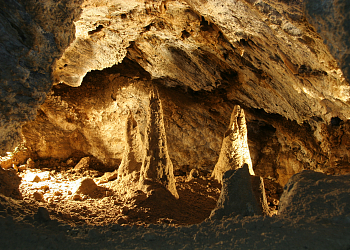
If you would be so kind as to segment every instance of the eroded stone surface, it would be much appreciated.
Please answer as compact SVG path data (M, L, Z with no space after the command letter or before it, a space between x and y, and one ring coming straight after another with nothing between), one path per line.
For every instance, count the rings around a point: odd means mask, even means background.
M145 137L145 151L140 173L140 188L144 190L148 186L152 187L153 183L161 183L175 198L179 198L175 184L175 179L173 171L173 165L169 156L167 146L167 139L164 126L163 113L161 101L160 102L158 91L151 89L149 96L149 108L147 118L147 127Z
M326 218L338 216L349 216L350 212L350 209L348 205L350 190L350 175L336 176L329 176L322 173L311 171L303 171L290 178L284 189L283 193L280 200L279 213L281 216L285 216L296 217L294 216L313 218L311 217Z
M306 15L309 21L316 29L323 39L324 42L328 47L333 56L336 58L341 68L348 80L350 79L350 46L349 42L350 30L349 24L350 20L350 5L348 1L344 0L319 1L315 0L306 0L305 5Z
M262 207L260 203L260 196L256 199L253 189L250 175L248 165L244 164L245 165L236 170L229 170L225 172L222 178L223 182L221 193L217 203L217 207L213 210L210 216L211 219L222 219L223 216L234 217L238 215L246 216L261 215L264 213L268 212L268 207L267 210L262 210ZM266 202L266 196L265 198L265 204Z
M143 144L136 120L134 118L131 112L130 112L126 119L125 130L125 145L123 157L122 161L118 169L118 179L122 179L125 175L129 175L133 172L140 172L142 164L144 153L143 148Z
M250 174L254 176L254 172L250 155L247 139L247 130L245 117L244 110L238 105L236 105L233 110L231 115L230 124L227 131L225 132L218 161L212 173L212 177L222 184L222 177L226 171L231 170L235 170L243 166L243 164L247 164Z
M140 133L144 137L147 97L142 91L142 85L151 83L167 87L163 94L165 126L169 140L169 154L175 166L184 168L190 166L211 170L217 160L222 135L229 122L229 114L235 104L239 104L246 110L248 129L248 141L255 172L264 177L270 176L284 185L290 176L304 169L319 169L323 171L347 173L349 166L349 156L345 139L348 135L346 121L349 115L349 86L331 53L338 61L346 76L347 46L346 42L347 6L343 1L333 1L333 8L328 8L331 1L304 1L237 0L226 2L216 0L194 1L94 1L15 1L2 2L2 52L7 57L2 61L1 82L1 116L1 131L3 150L12 150L19 139L19 131L23 122L34 118L37 107L42 103L51 86L51 69L56 88L41 107L35 122L26 125L23 130L29 146L41 157L67 158L78 152L96 157L114 169L122 160L124 140L122 134L126 112L130 106L140 127ZM85 74L93 70L112 66L118 62L123 70L108 69L108 78L102 73ZM338 126L332 126L332 119L337 117L344 122ZM60 82L81 87L74 89L62 86ZM91 78L95 78L93 85L85 85ZM322 17L327 12L327 24Z
M0 2L0 52L1 56L0 63L0 94L1 98L0 109L0 152L2 156L7 151L11 151L18 145L21 140L20 134L22 125L27 121L35 118L38 107L44 102L46 96L52 85L51 77L52 65L55 60L60 57L66 48L74 39L75 34L73 21L79 16L81 10L80 6L83 0L61 1L32 1L11 0Z

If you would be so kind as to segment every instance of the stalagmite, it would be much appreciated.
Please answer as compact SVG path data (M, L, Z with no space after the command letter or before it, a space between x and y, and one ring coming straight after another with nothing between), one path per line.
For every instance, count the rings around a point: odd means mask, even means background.
M126 176L132 173L137 173L140 171L142 163L143 144L142 143L141 137L137 123L133 116L131 112L129 112L126 123L125 132L125 147L122 161L119 167L118 172L118 180L122 180Z
M247 140L247 130L245 116L243 109L237 104L234 108L232 113L229 127L224 136L221 150L218 161L212 173L212 177L222 184L222 177L225 172L229 170L235 170L243 166L245 162L248 166L250 175L255 175L252 166L252 162L250 156Z
M254 186L252 182L252 177L249 172L248 165L244 163L243 167L236 170L230 170L224 173L223 178L223 183L221 193L217 203L217 207L211 212L210 219L216 219L220 220L225 216L231 216L233 217L237 215L247 216L260 215L267 215L270 213L267 205L266 198L264 190L258 189L254 190ZM253 183L257 181L253 179Z
M179 198L175 184L175 178L173 172L173 165L169 157L163 117L163 112L161 102L157 91L151 90L149 97L149 108L147 118L147 126L145 138L145 154L141 168L140 177L140 188L144 190L150 188L154 185L158 185L160 184L167 188L175 198Z

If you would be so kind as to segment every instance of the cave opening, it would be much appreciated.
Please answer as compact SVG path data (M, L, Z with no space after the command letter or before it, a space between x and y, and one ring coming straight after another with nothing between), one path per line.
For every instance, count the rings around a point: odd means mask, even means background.
M42 213L49 213L49 218L71 224L105 225L110 224L130 225L167 224L175 226L198 224L207 219L216 205L221 192L221 184L211 178L211 172L216 162L205 161L203 165L193 165L185 159L181 163L174 152L179 145L172 145L176 140L172 132L168 133L170 152L174 166L174 173L179 200L162 189L155 189L148 192L140 190L138 183L139 173L132 173L123 181L119 181L117 172L122 162L122 155L125 150L124 129L128 112L134 114L133 129L138 126L140 130L140 137L145 141L147 92L152 82L148 73L137 63L125 57L121 64L99 71L88 73L80 87L71 87L61 84L54 86L47 100L38 111L37 119L23 126L25 144L15 152L11 153L9 159L2 158L1 166L21 178L14 186L4 188L13 190L10 196L21 199L22 209L26 212L21 215L29 219L38 216L38 206L42 209L39 216L46 218ZM208 92L190 91L195 98L189 98L182 88L167 88L157 84L164 105L165 125L167 130L172 131L171 123L167 122L172 115L174 106L180 113L190 106L195 107L213 95ZM276 214L278 210L278 204L282 188L275 180L265 177L265 190L271 211ZM222 111L217 111L210 101L205 104L208 111L207 121L216 122ZM260 122L258 126L261 130L276 132L271 126ZM106 142L100 137L111 137ZM18 210L12 209L11 213L16 214ZM101 119L100 124L94 121ZM176 100L171 99L176 96ZM110 113L106 114L107 109Z

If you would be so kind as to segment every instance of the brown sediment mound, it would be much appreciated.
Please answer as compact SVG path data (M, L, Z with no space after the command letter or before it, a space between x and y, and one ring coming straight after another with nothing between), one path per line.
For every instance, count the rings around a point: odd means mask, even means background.
M229 170L235 170L241 167L245 163L248 165L249 171L252 176L254 173L250 156L247 139L247 131L245 115L243 109L238 105L236 105L233 110L231 115L230 124L228 129L225 133L218 161L212 173L212 177L220 183L222 182L222 177L225 172Z

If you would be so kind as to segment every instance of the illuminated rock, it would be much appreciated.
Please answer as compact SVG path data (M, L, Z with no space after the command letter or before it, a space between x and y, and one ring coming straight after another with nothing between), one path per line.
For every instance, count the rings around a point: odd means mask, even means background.
M222 144L221 150L218 161L212 173L212 177L221 183L223 174L229 170L235 170L246 164L248 165L250 175L254 175L254 172L252 166L247 139L247 130L245 116L243 109L237 104L234 108L232 113L229 127L224 136Z
M149 108L147 118L147 126L145 138L145 153L141 168L140 179L140 185L141 189L146 189L154 184L162 184L175 198L179 198L175 184L175 178L173 172L173 165L168 154L167 144L167 140L164 126L162 105L157 90L151 90L149 97Z
M122 161L118 169L118 179L121 180L125 176L130 174L134 172L137 173L140 171L142 163L143 151L142 152L143 147L140 133L138 128L137 123L133 116L131 112L129 112L126 122L125 131L125 147Z
M113 170L122 161L124 146L124 120L126 105L132 107L137 122L145 120L144 109L147 105L140 93L128 88L129 84L140 90L145 81L154 81L161 86L166 86L170 93L163 101L168 141L172 142L168 150L175 169L189 166L210 171L217 161L223 135L232 104L244 104L248 124L264 122L276 129L273 135L248 141L255 172L263 177L272 176L283 186L290 176L304 169L317 169L328 165L337 172L339 163L346 167L350 158L349 150L332 143L328 145L328 136L318 132L336 116L344 122L349 118L349 77L348 69L349 48L346 26L349 16L345 0L329 1L324 5L315 0L297 1L236 0L223 2L219 0L158 1L144 2L135 0L123 1L68 0L63 2L48 0L12 0L1 2L0 48L1 54L0 91L0 147L1 155L13 150L20 140L21 128L28 144L39 157L66 159L80 153L96 157ZM338 132L348 133L345 127ZM139 123L141 132L144 125ZM93 81L92 86L86 83Z
M98 187L94 181L93 179L87 177L76 181L72 191L73 195L78 194L82 194L91 196L92 194L93 196L94 191L98 189Z

